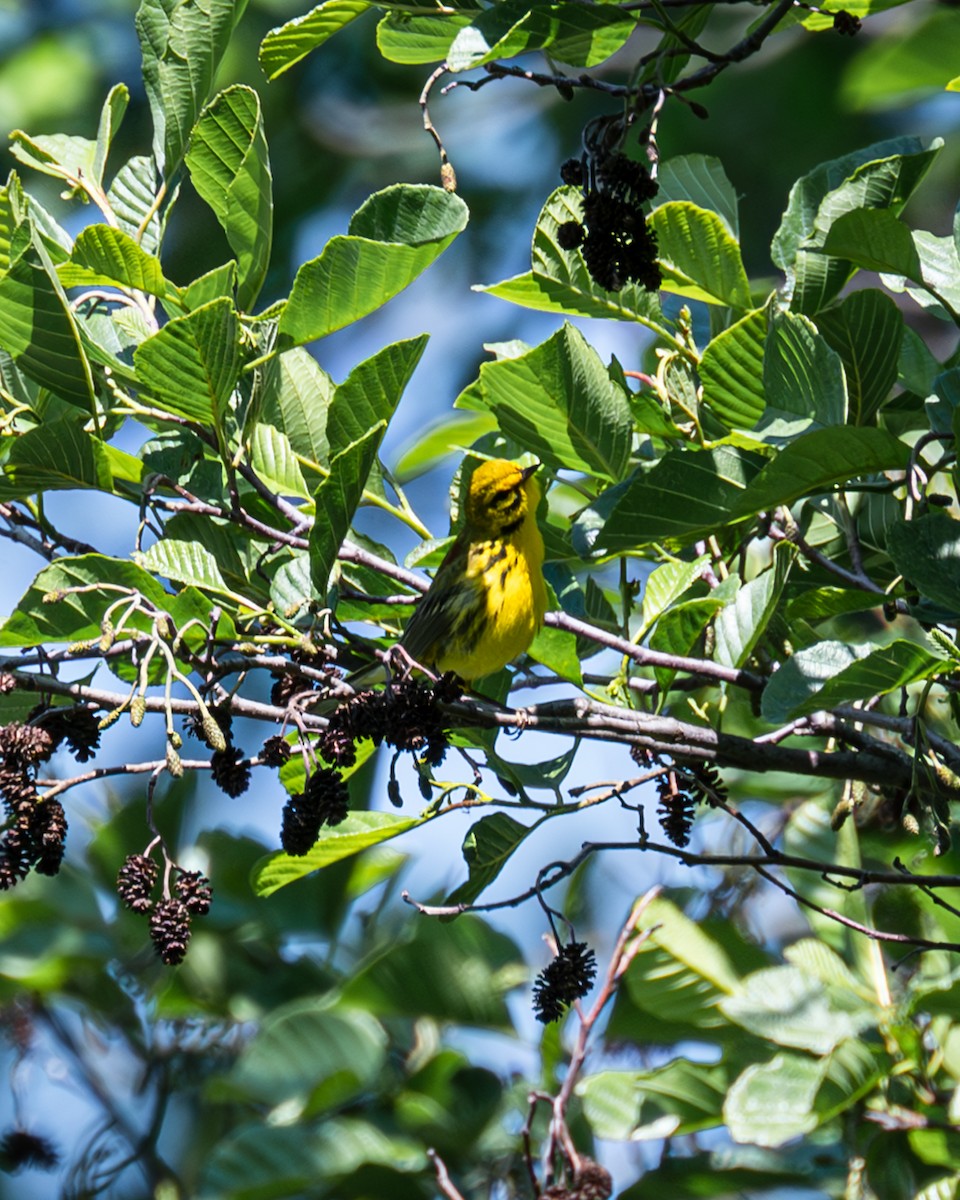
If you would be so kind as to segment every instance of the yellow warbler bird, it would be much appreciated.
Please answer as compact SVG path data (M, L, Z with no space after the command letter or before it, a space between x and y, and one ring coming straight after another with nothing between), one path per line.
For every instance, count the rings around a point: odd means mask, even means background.
M465 501L465 525L446 554L429 589L416 608L399 643L414 661L439 673L451 671L467 682L499 670L526 650L541 626L546 606L546 591L542 571L544 546L535 518L541 490L534 476L538 464L524 469L504 459L481 462L471 477Z

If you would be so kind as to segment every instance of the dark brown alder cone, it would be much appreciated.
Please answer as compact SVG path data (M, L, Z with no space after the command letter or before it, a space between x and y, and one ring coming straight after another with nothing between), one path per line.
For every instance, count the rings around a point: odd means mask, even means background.
M41 801L36 805L32 831L37 855L35 870L40 874L51 876L58 874L63 859L67 829L67 821L65 812L61 804L56 798Z
M198 871L181 871L175 886L175 895L184 905L191 915L202 916L208 914L212 903L213 893L209 879Z
M151 895L158 877L158 868L153 859L140 854L133 854L126 858L119 871L117 881L118 896L126 907L136 912L149 912L153 906Z
M238 747L229 744L224 750L215 751L211 757L212 774L216 784L229 796L235 798L243 794L250 784L251 770L249 764L243 761L243 751Z
M685 847L689 842L696 809L696 800L677 786L670 775L659 778L657 782L660 803L657 811L661 827L669 841L679 848Z
M591 987L597 971L595 953L584 943L575 941L561 946L557 955L539 974L534 986L533 1001L535 1015L544 1024L559 1020L568 1006L585 995Z
M280 735L274 735L265 739L259 755L261 762L265 765L273 767L280 767L288 760L291 754L290 744Z
M574 1178L574 1186L579 1200L608 1200L613 1190L613 1181L611 1173L595 1161L586 1157L582 1157Z
M179 898L173 897L158 902L151 913L150 922L150 936L157 953L166 965L176 965L184 960L191 935L190 917L187 907Z

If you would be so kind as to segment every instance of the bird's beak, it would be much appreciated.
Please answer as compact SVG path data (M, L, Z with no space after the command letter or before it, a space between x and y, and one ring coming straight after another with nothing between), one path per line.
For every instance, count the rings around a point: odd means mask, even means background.
M540 463L536 463L521 470L521 476L522 482L526 482L538 470L542 464Z

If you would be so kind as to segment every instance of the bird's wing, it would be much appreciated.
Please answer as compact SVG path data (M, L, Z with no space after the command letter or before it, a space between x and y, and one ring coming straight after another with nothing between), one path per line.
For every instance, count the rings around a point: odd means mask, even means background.
M482 579L462 575L459 567L445 572L441 567L429 591L418 604L403 633L400 643L413 660L431 668L456 634L459 638L465 629L473 625L484 604Z

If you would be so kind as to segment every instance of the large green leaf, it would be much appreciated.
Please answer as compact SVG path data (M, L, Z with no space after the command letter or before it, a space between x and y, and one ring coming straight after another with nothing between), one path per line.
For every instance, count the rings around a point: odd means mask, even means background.
M499 812L483 817L472 825L463 843L462 853L469 870L469 879L454 890L445 901L445 905L468 904L476 900L490 883L496 879L508 859L531 830L505 813Z
M807 318L788 312L773 315L764 353L763 381L768 405L754 432L768 437L791 437L805 429L842 425L846 417L847 393L841 359Z
M674 1032L681 1023L692 1031L714 1029L727 1023L720 1008L720 1001L737 989L738 977L728 957L720 945L670 902L659 898L647 906L638 928L650 931L650 935L634 958L624 979L630 1002L651 1018L655 1027L657 1021L669 1023Z
M837 428L814 430L789 443L749 485L738 499L732 517L742 517L780 505L789 505L801 497L843 482L888 470L903 470L910 456L907 446L884 429L842 426Z
M767 339L768 321L766 311L760 308L748 314L713 338L705 348L698 368L703 387L703 401L729 429L752 430L764 413L766 398L763 384L764 354Z
M689 542L726 524L740 510L742 498L763 461L760 457L722 446L709 451L670 451L650 470L641 469L620 489L597 539L597 548L610 552L626 550L667 539Z
M642 1130L656 1137L689 1135L722 1124L722 1104L731 1079L728 1064L711 1064L678 1058L664 1066L650 1070L626 1071L606 1070L581 1078L576 1087L576 1093L582 1100L586 1119L597 1137L613 1140L636 1140Z
M115 486L115 480L138 482L143 469L139 460L86 433L77 419L66 416L46 422L14 439L2 466L0 477L0 498L24 497L49 491L86 488L109 492L122 491Z
M889 527L887 533L887 548L897 569L911 585L919 589L923 596L953 612L960 613L960 522L940 513L921 516L910 521L898 521Z
M328 1000L307 999L295 1001L268 1014L252 1041L245 1047L225 1080L227 1088L248 1100L273 1105L298 1096L304 1098L319 1088L327 1107L343 1103L374 1084L384 1064L387 1050L387 1039L383 1028L369 1014L356 1010L332 1008Z
M856 209L841 216L832 224L824 242L824 253L846 260L864 269L904 276L917 282L922 280L921 264L910 230L890 209Z
M250 310L260 290L269 264L272 239L272 181L259 97L252 88L237 85L221 92L203 112L192 133L186 163L195 187L217 216L236 259L238 271L237 302L241 310Z
M335 454L363 437L368 430L381 421L389 423L427 344L428 335L423 335L388 346L355 367L344 382L337 386L327 412L326 433L331 452Z
M314 495L316 517L310 533L311 577L318 594L325 596L330 575L342 542L346 536L377 456L377 451L386 428L386 421L381 420L354 442L350 443L331 458L328 476L321 481Z
M631 411L623 389L612 381L595 351L575 328L568 324L535 349L514 358L504 358L481 366L479 383L458 399L458 407L484 408L493 413L503 433L553 467L583 471L617 481L628 463L632 430Z
M64 287L118 285L160 297L176 293L177 289L165 279L159 259L149 254L127 233L103 224L92 224L81 231L75 242L69 263L59 267L58 274Z
M387 13L379 23L377 29L377 47L383 57L389 61L411 65L446 61L452 43L462 29L471 25L474 13L457 13L450 11L422 14L402 10Z
M467 208L458 197L434 186L397 184L371 196L352 217L348 235L331 238L320 255L300 266L279 324L279 331L286 344L301 344L326 336L380 307L415 280L467 226Z
M144 82L153 120L153 157L164 179L169 180L180 165L191 131L203 106L211 94L215 76L235 26L246 5L246 0L142 0L136 15L136 26L142 53Z
M466 71L495 60L510 58L532 51L549 49L553 59L580 67L592 67L603 62L621 48L636 27L636 19L612 5L581 5L563 2L532 5L526 0L502 0L474 18L471 24L458 33L447 54L448 67L454 71Z
M667 561L656 567L647 578L644 585L642 599L642 613L643 629L647 630L663 612L684 594L687 590L701 575L710 560L708 555L701 555L692 561L678 559Z
M102 636L101 623L105 610L127 592L131 597L138 592L159 611L164 611L173 598L149 572L130 562L97 554L61 558L41 570L0 630L0 646L33 646L48 642L74 642ZM151 629L151 620L143 614L131 614L132 626L145 633ZM67 588L84 589L65 595Z
M552 193L541 212L534 230L531 271L493 285L477 286L478 290L519 305L537 310L579 316L635 321L659 331L662 321L658 296L632 283L626 285L618 292L608 292L592 280L579 249L565 249L559 244L558 233L561 224L582 221L582 198L578 189L564 186Z
M357 1117L337 1116L316 1125L306 1122L284 1125L269 1124L260 1118L239 1126L218 1141L202 1164L198 1195L204 1200L279 1200L284 1197L293 1200L310 1194L319 1179L352 1181L355 1175L378 1167L387 1177L386 1187L397 1188L397 1194L406 1194L402 1172L422 1172L427 1164L422 1149L409 1139L385 1134L378 1126Z
M94 388L89 362L84 351L77 323L55 271L41 241L22 214L15 189L9 186L0 193L0 207L6 210L4 225L11 219L16 224L10 230L9 265L0 278L0 346L12 356L18 368L31 378L71 403L90 409L93 402Z
M372 6L367 0L326 0L307 13L296 17L267 33L261 45L259 55L260 65L268 79L272 81Z
M792 310L812 314L824 307L838 292L852 271L848 261L825 254L822 248L834 222L846 214L862 208L900 210L929 169L943 142L936 140L926 146L920 139L905 137L882 142L821 165L798 181L791 190L788 206L772 244L772 260L786 272L792 292Z
M719 216L735 241L739 240L738 207L737 192L727 177L720 159L700 154L670 156L660 163L658 178L658 201L662 203L672 201L690 201L701 209L713 211Z
M855 1038L877 1019L876 1008L865 1001L853 1005L847 995L840 1004L824 983L794 966L775 966L753 973L745 978L736 992L722 1001L721 1007L728 1017L748 1030L779 1046L805 1050L821 1055L827 1054L848 1038Z
M715 623L716 646L714 656L717 661L733 667L740 667L745 664L763 635L780 604L789 571L796 556L795 548L786 543L780 543L774 547L772 567L741 587L733 601L722 609Z
M240 364L240 331L238 319L230 300L224 297L211 302L183 317L173 319L138 347L134 355L135 366L142 381L152 394L158 407L177 413L206 425L218 423L237 381Z
M230 595L230 591L213 553L197 541L169 537L156 542L145 552L138 556L138 563L146 569L162 577L219 594Z
M766 720L778 723L816 711L881 695L943 671L947 663L945 657L916 643L899 639L886 646L876 647L871 644L853 645L830 641L821 642L799 651L786 661L770 680L763 693L762 712Z
M931 97L942 91L957 72L957 64L960 59L960 31L950 12L934 8L925 12L918 22L899 26L895 35L878 39L851 60L843 75L841 93L844 102L855 110L882 110Z
M826 1062L805 1055L781 1053L768 1062L748 1067L731 1087L724 1105L724 1119L733 1140L765 1147L779 1147L791 1139L813 1131L820 1122L814 1110L815 1099L826 1073Z
M134 238L146 253L155 254L159 248L162 231L162 220L156 200L157 184L157 171L152 158L144 156L134 156L116 174L107 193L108 201L117 219L120 230Z
M839 355L843 365L848 394L848 420L855 425L871 424L874 416L889 395L897 379L898 361L904 335L904 322L897 305L887 294L875 289L863 289L851 293L838 305L818 314L816 323L825 340Z
M274 425L286 435L295 453L310 463L325 465L329 457L329 445L326 433L328 411L335 389L333 381L305 348L296 347L271 359L264 366L261 419Z
M466 914L447 924L425 918L406 925L405 937L390 939L372 960L358 970L344 987L344 1001L368 1009L375 1014L433 1018L469 1025L508 1028L511 1021L503 998L508 991L527 979L527 971L515 943L474 916Z
M751 305L750 285L741 259L739 245L720 216L689 201L670 201L654 210L649 220L658 240L658 259L663 277L662 289L692 299L744 309Z

